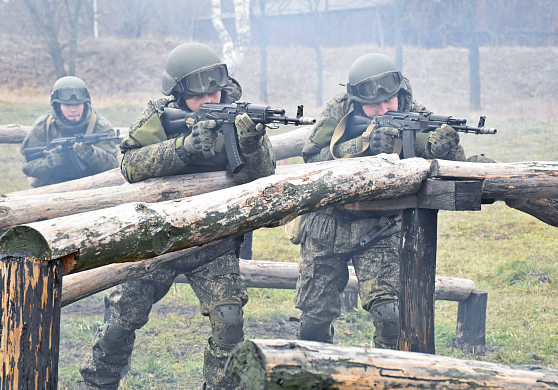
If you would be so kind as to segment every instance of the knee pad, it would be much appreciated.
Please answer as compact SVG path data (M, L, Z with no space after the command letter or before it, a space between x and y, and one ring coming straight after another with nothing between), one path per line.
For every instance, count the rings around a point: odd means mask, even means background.
M315 341L327 343L333 343L334 332L334 328L331 323L317 324L310 321L306 319L302 316L298 331L298 339L301 340Z
M243 330L243 310L241 305L236 302L232 303L221 303L215 306L215 308L209 314L212 330L212 336L215 344L222 348L231 349L237 344L243 340L244 333Z
M121 350L125 347L129 345L134 343L135 337L135 332L133 331L125 330L124 328L111 318L109 318L104 324L101 330L101 333L99 341L100 346L107 351L112 352Z
M397 343L399 335L399 314L398 301L394 300L386 301L372 307L371 312L375 329L374 342L383 344L383 347L395 347Z

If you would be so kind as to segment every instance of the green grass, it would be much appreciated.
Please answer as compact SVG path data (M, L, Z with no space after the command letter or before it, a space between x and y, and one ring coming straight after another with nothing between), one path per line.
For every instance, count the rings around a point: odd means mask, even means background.
M487 353L482 356L471 356L454 347L457 310L457 302L436 301L436 352L441 355L509 364L533 364L558 369L558 262L555 255L558 230L528 215L498 203L484 206L477 212L440 212L438 222L437 275L472 279L479 290L488 291L487 334ZM203 345L210 332L208 321L199 314L185 314L181 308L194 310L197 306L197 299L188 285L176 285L159 304L177 309L166 315L151 314L149 323L138 332L131 373L121 383L121 389L159 389L194 388L202 379ZM558 160L558 152L554 141L558 136L558 124L520 123L490 118L486 125L498 128L498 134L493 136L461 135L467 156L482 153L500 162L538 160ZM273 335L259 330L272 329L301 314L293 306L294 291L289 290L249 289L250 300L245 309L247 337ZM65 346L60 365L60 389L71 389L79 378L78 368L103 317L99 315L86 317L66 317L63 324L61 345ZM286 239L283 227L271 229L260 229L254 233L253 255L254 259L293 262L297 260L299 248ZM336 344L371 347L374 330L369 313L360 309L355 313L344 313L336 323ZM26 188L27 184L21 172L21 163L17 145L0 145L0 159L4 173L0 178L0 194ZM44 111L44 106L0 102L3 123L31 124L36 116ZM139 112L137 107L123 106L101 112L116 126L127 127ZM295 338L294 330L288 337ZM290 158L289 162L301 162Z

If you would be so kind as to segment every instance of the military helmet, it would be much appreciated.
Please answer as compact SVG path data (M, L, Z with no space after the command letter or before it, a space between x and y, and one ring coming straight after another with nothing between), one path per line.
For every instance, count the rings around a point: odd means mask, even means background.
M349 78L347 86L347 92L355 97L355 99L362 104L370 104L382 102L398 94L399 90L406 89L402 74L397 68L394 62L388 57L382 54L376 53L372 53L359 57L351 66L349 72Z
M59 79L55 82L51 96L51 105L54 103L66 104L67 105L78 104L87 102L91 103L90 95L84 82L80 78L72 76L66 76Z
M216 52L207 46L199 43L185 43L172 50L167 59L162 78L162 93L167 96L175 93L179 93L185 96L193 96L211 93L221 90L228 84L228 72L226 64L221 63L220 59Z

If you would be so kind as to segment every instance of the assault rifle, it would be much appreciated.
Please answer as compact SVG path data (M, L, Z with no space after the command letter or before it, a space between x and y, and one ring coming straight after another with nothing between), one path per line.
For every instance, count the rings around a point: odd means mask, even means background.
M427 133L438 128L443 124L447 124L459 132L481 134L496 134L497 130L493 128L485 127L485 116L481 116L477 127L470 127L466 125L467 120L448 116L434 114L430 112L423 112L417 113L405 112L388 111L384 115L373 118L372 123L376 124L376 127L391 127L400 130L403 143L402 152L402 158L409 158L416 157L416 131Z
M79 135L73 137L59 138L52 140L47 146L41 147L24 148L25 157L28 162L45 156L44 151L53 149L59 146L62 146L62 153L68 156L83 172L87 169L80 159L75 153L73 146L75 143L96 144L103 141L121 140L119 130L117 130L115 136L111 136L110 133L103 133Z
M204 103L197 112L187 112L183 110L172 108L165 108L162 118L163 126L167 135L171 136L176 134L185 132L188 128L186 122L189 118L193 118L196 122L210 120L214 120L217 124L216 131L223 132L225 148L231 171L238 174L245 164L239 148L237 134L235 128L235 120L236 116L246 113L254 123L266 125L273 123L292 124L296 126L301 125L312 125L317 119L303 116L303 106L299 104L296 118L292 118L285 116L285 110L272 108L270 106L258 105L245 102L240 102L231 104L213 103Z

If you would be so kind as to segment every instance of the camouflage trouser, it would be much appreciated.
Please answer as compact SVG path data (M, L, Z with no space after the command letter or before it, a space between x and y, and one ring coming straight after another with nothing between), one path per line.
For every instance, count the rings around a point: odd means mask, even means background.
M135 331L147 323L152 305L164 297L172 285L176 276L180 274L186 275L192 288L199 300L202 315L209 316L210 311L221 302L236 302L244 307L248 300L247 292L241 280L237 253L240 242L240 238L224 239L216 244L204 247L197 253L165 265L147 276L124 283L111 289L105 297L105 308L110 311L110 320L99 329L93 341L92 348L83 361L80 372L89 389L117 389L123 369L127 366L129 357L132 353L135 337ZM234 388L223 376L223 369L231 350L218 347L210 337L206 346L204 356L204 375L207 389L225 389ZM111 322L118 325L120 332L116 342L111 339L111 344L117 344L116 348L107 349L103 329Z
M387 301L398 301L400 245L400 226L389 229L368 246L360 247L359 239L376 226L383 226L387 218L363 218L345 222L337 215L331 215L326 212L318 212L309 214L306 224L306 240L301 245L299 265L299 277L296 288L295 306L302 311L303 318L314 324L330 324L341 314L342 302L342 293L349 279L347 261L352 260L359 285L359 293L363 308L370 312L374 306Z

